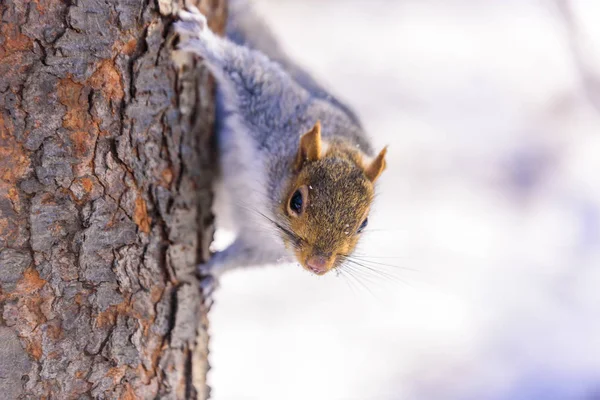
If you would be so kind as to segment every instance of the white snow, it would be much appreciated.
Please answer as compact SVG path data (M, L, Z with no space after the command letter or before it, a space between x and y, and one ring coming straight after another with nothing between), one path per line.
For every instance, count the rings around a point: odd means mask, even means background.
M334 276L314 277L295 265L235 271L223 277L211 315L211 369L209 377L215 400L256 400L553 399L583 399L600 385L600 117L582 91L582 84L568 42L564 23L551 1L518 0L310 1L255 0L259 8L291 54L357 110L378 148L389 143L388 166L379 186L380 195L359 252L375 262L399 266L370 265L399 279L385 279L366 269L355 281ZM600 1L573 1L582 47L590 67L600 72Z

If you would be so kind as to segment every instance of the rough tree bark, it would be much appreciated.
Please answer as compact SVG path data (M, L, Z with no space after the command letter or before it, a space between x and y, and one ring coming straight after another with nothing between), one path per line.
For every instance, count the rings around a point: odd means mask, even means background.
M148 399L206 398L207 312L209 305L200 292L194 266L205 257L212 234L211 196L212 164L213 85L205 69L175 67L170 58L174 4L169 0L5 0L0 3L0 261L0 398L5 399ZM208 14L213 29L223 31L225 18L225 0L200 1L200 8Z

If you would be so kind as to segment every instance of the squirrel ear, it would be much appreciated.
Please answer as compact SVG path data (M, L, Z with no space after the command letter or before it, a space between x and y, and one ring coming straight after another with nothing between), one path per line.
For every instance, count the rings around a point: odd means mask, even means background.
M386 163L385 158L387 151L387 146L385 146L378 155L365 169L365 173L367 177L371 182L375 182L375 180L379 177L386 167Z
M301 136L300 142L295 164L296 169L300 169L306 161L314 161L321 158L321 128L320 121L317 121L313 128Z

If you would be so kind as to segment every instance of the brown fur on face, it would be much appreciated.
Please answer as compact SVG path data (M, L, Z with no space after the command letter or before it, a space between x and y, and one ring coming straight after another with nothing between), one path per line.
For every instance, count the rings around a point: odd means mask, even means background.
M301 138L298 152L294 164L294 173L280 209L281 214L287 221L288 234L284 236L284 242L294 250L297 259L304 268L320 275L340 265L345 255L351 254L356 246L359 239L358 229L367 216L374 196L374 182L385 168L386 148L373 160L366 160L361 152L345 141L337 140L327 143L321 143L319 122ZM300 214L293 212L290 208L290 201L298 189L303 193L303 208ZM306 265L313 259L325 260L325 266L317 270Z

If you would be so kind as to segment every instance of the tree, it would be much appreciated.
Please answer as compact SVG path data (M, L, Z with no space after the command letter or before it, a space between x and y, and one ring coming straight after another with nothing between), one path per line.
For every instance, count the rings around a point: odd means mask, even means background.
M214 169L212 130L214 85L205 69L188 65L178 68L171 63L172 20L176 5L169 1L105 0L6 0L1 2L0 69L0 391L2 399L67 399L206 398L208 300L201 295L194 266L207 257L207 247L212 237L211 186ZM224 30L226 0L202 1L201 5L216 32Z

